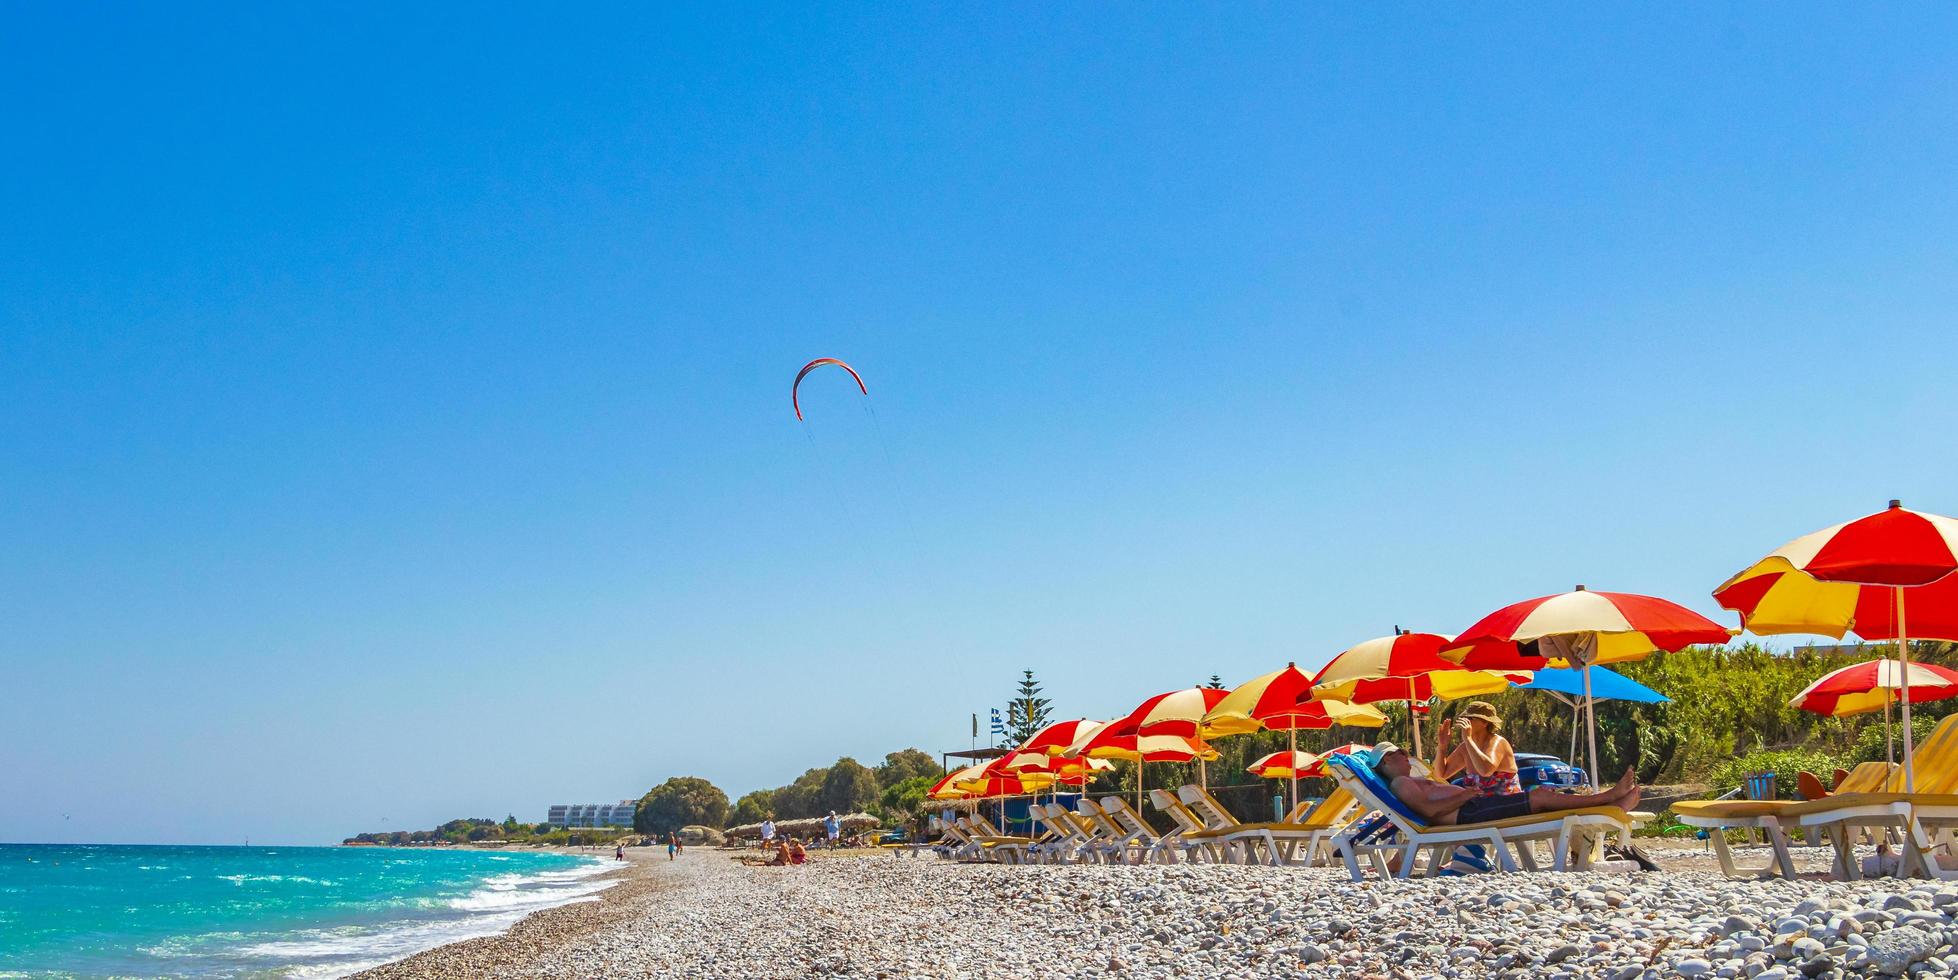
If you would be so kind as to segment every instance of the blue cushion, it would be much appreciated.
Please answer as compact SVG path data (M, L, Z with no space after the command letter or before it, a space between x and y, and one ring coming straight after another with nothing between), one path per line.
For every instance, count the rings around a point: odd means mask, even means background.
M1339 766L1353 775L1380 800L1417 827L1426 826L1423 818L1411 811L1391 790L1384 779L1364 760L1353 755L1339 754L1326 759L1327 764Z

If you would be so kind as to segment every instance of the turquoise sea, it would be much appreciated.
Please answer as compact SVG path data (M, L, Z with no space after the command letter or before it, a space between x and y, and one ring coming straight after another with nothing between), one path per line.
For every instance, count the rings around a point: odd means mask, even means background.
M593 877L616 865L599 859L560 854L409 848L0 845L0 977L337 977L452 941L499 932L532 910L591 897L608 884Z

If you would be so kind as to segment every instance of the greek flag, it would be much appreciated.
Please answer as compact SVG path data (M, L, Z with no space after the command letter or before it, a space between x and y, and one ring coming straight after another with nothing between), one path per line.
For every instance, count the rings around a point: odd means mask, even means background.
M1006 731L999 708L990 708L991 732L995 735L1004 735Z

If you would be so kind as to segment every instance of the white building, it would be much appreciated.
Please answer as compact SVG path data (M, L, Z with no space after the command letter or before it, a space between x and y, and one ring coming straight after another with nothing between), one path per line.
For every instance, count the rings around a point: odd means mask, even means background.
M625 800L615 804L562 804L549 806L547 824L561 828L632 827L637 801Z

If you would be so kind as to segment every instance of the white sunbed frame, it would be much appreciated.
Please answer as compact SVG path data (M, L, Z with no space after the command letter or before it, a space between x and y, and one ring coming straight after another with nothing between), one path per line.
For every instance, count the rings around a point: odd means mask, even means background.
M1337 782L1357 799L1360 805L1385 817L1399 833L1400 840L1389 843L1360 844L1356 841L1359 820L1337 835L1333 845L1341 854L1353 881L1365 880L1359 858L1364 853L1380 878L1410 878L1422 851L1430 856L1424 876L1435 876L1449 863L1456 848L1465 844L1486 846L1500 871L1542 870L1530 845L1538 841L1553 842L1552 870L1590 870L1597 844L1610 833L1618 833L1622 844L1631 841L1632 816L1620 810L1617 815L1565 811L1540 814L1536 820L1509 820L1467 825L1418 826L1383 801L1363 782L1338 765L1327 766ZM1390 868L1389 854L1398 854L1400 861L1398 874Z

